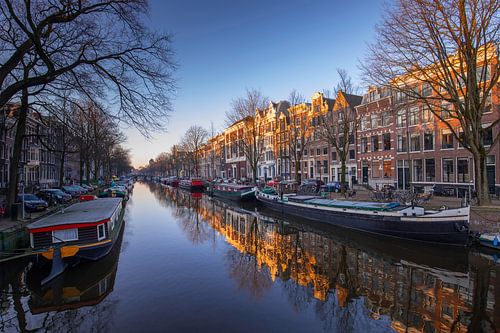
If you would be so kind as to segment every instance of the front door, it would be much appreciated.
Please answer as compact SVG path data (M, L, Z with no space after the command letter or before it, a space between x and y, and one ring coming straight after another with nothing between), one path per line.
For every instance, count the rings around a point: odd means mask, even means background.
M363 183L367 184L368 182L368 166L363 166L362 171L362 179Z

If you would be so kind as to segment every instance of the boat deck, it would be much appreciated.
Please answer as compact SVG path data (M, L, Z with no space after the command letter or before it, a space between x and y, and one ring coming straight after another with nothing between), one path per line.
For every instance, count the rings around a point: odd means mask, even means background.
M353 209L365 210L374 211L392 211L396 210L400 207L399 203L392 202L388 203L376 202L349 201L343 200L327 199L314 196L299 196L295 197L288 197L289 201L293 202L297 202L319 206Z
M88 223L92 223L104 220L110 218L116 210L120 204L121 206L122 198L102 198L95 200L77 203L65 209L64 212L60 211L39 220L28 225L27 228L31 230L48 227L62 225Z

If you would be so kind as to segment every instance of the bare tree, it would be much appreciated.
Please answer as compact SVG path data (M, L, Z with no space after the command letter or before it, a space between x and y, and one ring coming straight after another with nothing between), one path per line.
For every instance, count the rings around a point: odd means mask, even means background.
M354 96L357 104L361 101L361 96L351 95L356 89L350 77L346 71L342 69L336 69L339 76L339 82L335 89L337 95L333 110L324 113L320 116L319 124L316 125L316 129L320 138L326 141L336 152L341 164L341 168L340 183L346 184L346 173L347 169L346 164L349 155L350 145L355 143L355 136L358 126L358 122L352 99ZM341 188L344 192L344 187Z
M472 154L474 160L475 186L479 205L490 204L485 159L500 139L500 133L497 129L495 136L491 137L500 122L499 110L491 107L491 94L495 92L500 73L498 62L498 54L500 19L499 13L500 3L496 0L411 0L398 0L387 12L382 23L378 26L376 41L370 46L365 62L362 66L364 74L370 84L389 87L397 94L397 101L405 105L413 105L425 107L452 133L458 142ZM491 111L493 116L485 115Z
M193 167L195 176L199 178L199 171L200 149L205 143L208 137L208 133L203 127L196 125L191 125L188 129L183 136L181 140L184 148L191 156L193 163Z
M305 148L309 144L311 137L311 124L308 115L310 109L310 105L305 103L305 98L294 89L290 94L288 100L290 104L288 111L289 124L288 129L288 145L289 155L291 160L295 166L295 179L299 184L301 181L301 173L298 172L301 170L301 160L302 160Z
M242 143L245 156L252 173L252 179L254 182L257 178L258 166L259 161L262 159L264 150L263 138L261 136L259 125L255 120L255 113L267 107L269 100L263 93L255 89L246 89L246 96L233 99L230 111L226 112L226 122L228 126L242 120L244 121L244 136Z
M162 127L162 121L171 109L170 100L175 87L172 75L175 65L172 60L171 41L170 36L151 32L143 23L148 11L148 0L107 0L62 2L42 1L21 1L3 0L0 5L0 108L14 98L18 98L22 90L45 89L57 81L72 85L74 89L94 98L103 97L116 107L116 115L136 126L147 136L149 129Z

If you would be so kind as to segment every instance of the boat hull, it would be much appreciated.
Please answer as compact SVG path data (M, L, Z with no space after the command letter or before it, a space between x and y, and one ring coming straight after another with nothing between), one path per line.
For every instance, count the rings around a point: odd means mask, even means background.
M464 246L468 244L469 237L468 228L468 221L415 221L403 221L401 217L377 215L370 215L351 213L344 213L336 211L331 211L309 207L291 205L276 200L268 199L257 196L258 201L267 207L282 214L288 214L342 227L375 234L413 241L452 245Z
M233 192L214 189L212 189L212 195L220 198L227 199L235 201L250 201L255 199L255 190L247 191L233 191Z

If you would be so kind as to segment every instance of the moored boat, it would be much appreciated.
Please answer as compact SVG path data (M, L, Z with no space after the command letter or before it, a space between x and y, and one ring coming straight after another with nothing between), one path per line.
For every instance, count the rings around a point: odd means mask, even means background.
M478 238L479 242L482 246L484 246L498 250L500 250L500 234L498 233L484 233L478 236L480 237Z
M279 196L276 191L266 190L256 190L256 199L265 206L283 214L288 214L351 229L408 240L453 245L467 245L469 238L469 219L470 207L437 211L425 211L423 207L413 206L401 206L397 203L363 202L325 199L320 197L295 195L287 196Z
M223 183L217 183L210 186L210 193L214 196L227 199L239 201L250 200L255 199L255 187L250 185L229 184Z
M30 234L30 242L34 253L52 262L52 270L50 274L42 283L47 282L63 272L68 262L89 261L95 261L107 255L113 247L122 227L124 210L122 198L101 198L77 203L54 214L50 215L28 225L27 227Z
M189 190L203 190L204 188L204 181L200 179L196 179L192 178L194 179L184 179L179 181L179 187Z

